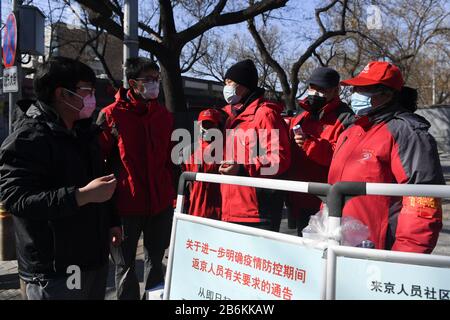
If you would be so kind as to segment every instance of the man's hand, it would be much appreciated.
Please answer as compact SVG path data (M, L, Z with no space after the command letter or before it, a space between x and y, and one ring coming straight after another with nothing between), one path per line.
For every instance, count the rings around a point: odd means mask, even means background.
M294 138L295 143L301 148L303 148L304 143L306 139L307 138L303 135L295 135Z
M113 174L101 177L93 180L88 184L84 187L80 188L76 191L76 200L79 207L80 207L89 203L102 203L111 199L117 185L117 181Z
M240 167L240 165L233 162L227 161L222 161L218 171L219 171L220 174L229 175L237 175L239 171Z
M115 247L117 247L121 245L123 237L122 228L120 227L114 227L110 228L110 238L111 244Z

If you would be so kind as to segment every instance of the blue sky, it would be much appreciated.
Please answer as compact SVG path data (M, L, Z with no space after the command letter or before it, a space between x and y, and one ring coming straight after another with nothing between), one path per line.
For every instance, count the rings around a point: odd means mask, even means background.
M303 30L309 31L316 26L313 20L315 6L321 1L311 0L306 1L296 0L290 0L285 8L273 12L274 16L280 17L280 16L288 20L276 23L281 30L286 30L286 34L292 35L293 32L300 32ZM11 9L12 0L0 0L2 9L2 21L4 22ZM34 3L46 14L48 10L47 0L34 0ZM232 30L236 32L242 32L246 30L245 22L231 27ZM67 22L70 22L75 20L73 15L70 10L66 10L64 17ZM138 1L142 2L139 7L141 11L148 9L148 2L144 1ZM177 21L177 24L181 30L181 21ZM224 27L220 30L225 30L229 28Z
M304 40L308 36L312 39L316 39L319 31L318 27L315 21L314 10L317 7L326 5L329 1L310 0L290 0L284 8L278 9L272 12L272 16L281 18L283 20L272 20L271 24L276 26L279 31L282 38L282 49L286 56L296 59L312 41ZM240 24L212 29L215 34L220 34L220 39L234 39L236 34L244 34L252 41L248 33L245 22ZM4 22L11 9L12 0L0 0L2 9L2 21ZM140 0L139 3L140 14L144 14L151 11L154 1ZM178 31L184 29L183 22L184 18L183 14L175 12L176 22ZM34 3L38 5L42 10L44 14L48 13L47 0L34 0ZM71 12L72 11L66 9L64 19L67 23L72 23L77 20ZM450 12L450 0L448 0L446 6ZM233 0L229 0L232 5ZM235 0L238 4L238 0Z
M301 52L303 48L308 46L308 42L297 41L299 37L305 35L309 35L313 36L317 31L317 27L314 18L314 7L321 5L320 1L314 0L303 1L299 0L290 0L285 7L272 12L273 16L284 20L275 20L272 24L280 30L283 37L283 51L292 52L292 56L295 57L294 52ZM235 34L248 34L245 22L240 24L212 29L215 34L220 33L221 39L233 39ZM4 22L11 9L12 0L1 0L2 10L2 21ZM151 12L153 3L152 1L141 1L139 6L140 15L147 12ZM78 20L69 9L65 9L63 20L69 23L74 23ZM46 15L49 12L47 0L34 0L34 5L37 5ZM184 18L183 14L175 12L176 23L178 31L184 29L183 22ZM234 2L230 1L231 5Z

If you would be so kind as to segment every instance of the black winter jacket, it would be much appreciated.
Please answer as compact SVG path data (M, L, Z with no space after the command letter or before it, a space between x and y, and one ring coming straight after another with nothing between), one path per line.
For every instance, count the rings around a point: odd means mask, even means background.
M13 215L20 277L27 281L52 278L66 275L68 265L77 265L83 270L97 269L107 263L109 251L109 227L121 225L110 202L99 204L90 204L80 207L76 204L75 193L77 188L84 186L95 178L106 175L98 144L99 129L90 119L77 121L72 130L68 130L55 112L42 102L30 103L20 105L23 112L15 124L15 131L3 142L0 153L0 200L7 211Z

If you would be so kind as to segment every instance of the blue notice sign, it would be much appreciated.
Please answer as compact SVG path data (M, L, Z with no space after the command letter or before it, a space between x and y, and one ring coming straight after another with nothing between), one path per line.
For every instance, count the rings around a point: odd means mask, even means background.
M178 219L176 227L176 234L173 244L174 248L169 299L180 300L233 300L237 299L256 300L317 300L322 298L322 288L325 280L323 250L312 248L283 241L234 231L226 230L226 224L222 223L223 227L215 227L199 223Z
M450 269L446 268L406 264L372 260L350 258L346 257L337 257L336 288L336 300L357 300L361 299L366 300L450 300Z

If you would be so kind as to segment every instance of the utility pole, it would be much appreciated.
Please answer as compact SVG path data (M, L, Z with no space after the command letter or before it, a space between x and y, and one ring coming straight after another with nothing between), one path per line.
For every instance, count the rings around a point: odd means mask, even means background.
M129 88L128 81L126 74L126 70L125 63L128 58L138 56L138 0L125 0L124 7L124 30L123 53L123 85L125 88Z
M16 93L9 93L9 111L8 126L9 134L13 133L12 132L12 124L14 120L14 110L16 103L21 97L22 85L22 77L21 60L22 62L19 44L20 41L17 41L16 57L17 73L18 87L19 91ZM20 28L19 13L19 6L22 4L23 0L12 0L12 8L16 18L18 28L17 33L17 39L19 40Z

